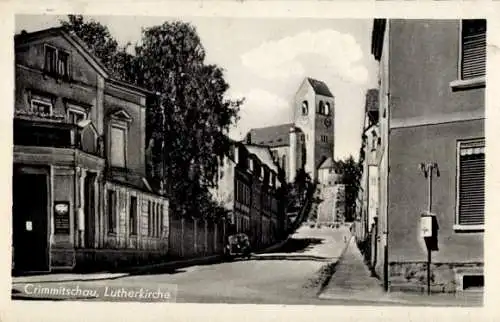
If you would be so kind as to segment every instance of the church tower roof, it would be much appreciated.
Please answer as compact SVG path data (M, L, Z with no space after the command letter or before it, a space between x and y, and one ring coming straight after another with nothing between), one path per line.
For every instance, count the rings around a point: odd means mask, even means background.
M312 87L314 91L317 95L321 95L329 97L333 97L333 95L326 84L322 81L318 80L308 77L307 80Z

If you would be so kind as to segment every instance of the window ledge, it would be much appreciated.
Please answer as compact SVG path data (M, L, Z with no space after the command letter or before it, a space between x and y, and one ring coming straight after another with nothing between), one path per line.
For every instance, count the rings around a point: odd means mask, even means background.
M453 229L457 232L484 232L484 225L465 225L455 224L453 227Z
M482 77L477 77L472 79L464 80L455 80L451 82L450 83L450 87L454 90L462 90L474 88L485 87L486 83L486 80L484 76Z

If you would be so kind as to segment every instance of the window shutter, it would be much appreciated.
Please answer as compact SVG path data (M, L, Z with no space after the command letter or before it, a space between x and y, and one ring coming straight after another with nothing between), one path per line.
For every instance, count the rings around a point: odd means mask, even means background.
M484 141L475 143L462 143L460 151L459 196L459 225L484 225L485 185L485 164Z
M464 20L462 27L462 78L463 80L484 76L486 71L486 20Z

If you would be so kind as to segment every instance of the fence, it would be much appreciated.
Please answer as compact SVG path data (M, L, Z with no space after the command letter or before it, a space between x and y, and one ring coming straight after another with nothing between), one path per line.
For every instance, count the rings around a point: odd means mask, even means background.
M225 222L221 221L214 221L203 219L184 218L172 216L170 220L169 254L171 258L191 258L218 255L223 254L224 244Z

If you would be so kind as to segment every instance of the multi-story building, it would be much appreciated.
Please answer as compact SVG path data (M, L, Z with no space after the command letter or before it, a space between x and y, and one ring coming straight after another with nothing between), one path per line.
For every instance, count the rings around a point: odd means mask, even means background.
M118 265L123 261L128 263L161 258L168 250L168 201L152 187L146 177L145 128L147 91L111 78L104 66L87 49L80 39L59 27L31 33L23 32L15 37L15 86L13 176L13 245L15 269L22 271L49 271L87 266L95 268L99 265Z
M286 182L279 174L279 167L274 163L270 149L266 147L247 145L240 142L234 142L230 152L224 159L223 164L218 175L218 187L212 192L216 198L231 214L231 224L228 229L227 234L243 232L248 235L253 247L257 249L270 245L283 237L286 230L285 211L285 196Z
M380 195L379 202L377 256L375 270L384 277L385 285L390 289L401 287L421 287L426 284L427 250L421 236L421 213L428 209L428 180L421 171L420 163L435 163L440 171L434 171L432 181L432 212L437 220L437 250L431 253L431 276L432 288L445 291L459 291L483 284L483 267L485 151L485 136L484 132L485 112L486 20L419 20L375 19L372 33L372 54L379 63L379 103L380 154L378 159Z
M378 182L378 162L380 138L378 124L378 114L379 110L378 103L378 99L379 93L377 89L369 89L366 94L364 123L362 137L362 146L360 154L360 158L362 162L362 177L360 181L361 188L359 193L362 201L360 212L361 216L359 221L357 222L359 231L358 241L369 245L373 244L373 247L365 247L365 255L370 261L370 265L374 265L376 258L375 240L377 235L376 228L376 224L378 212L378 195L379 191Z

